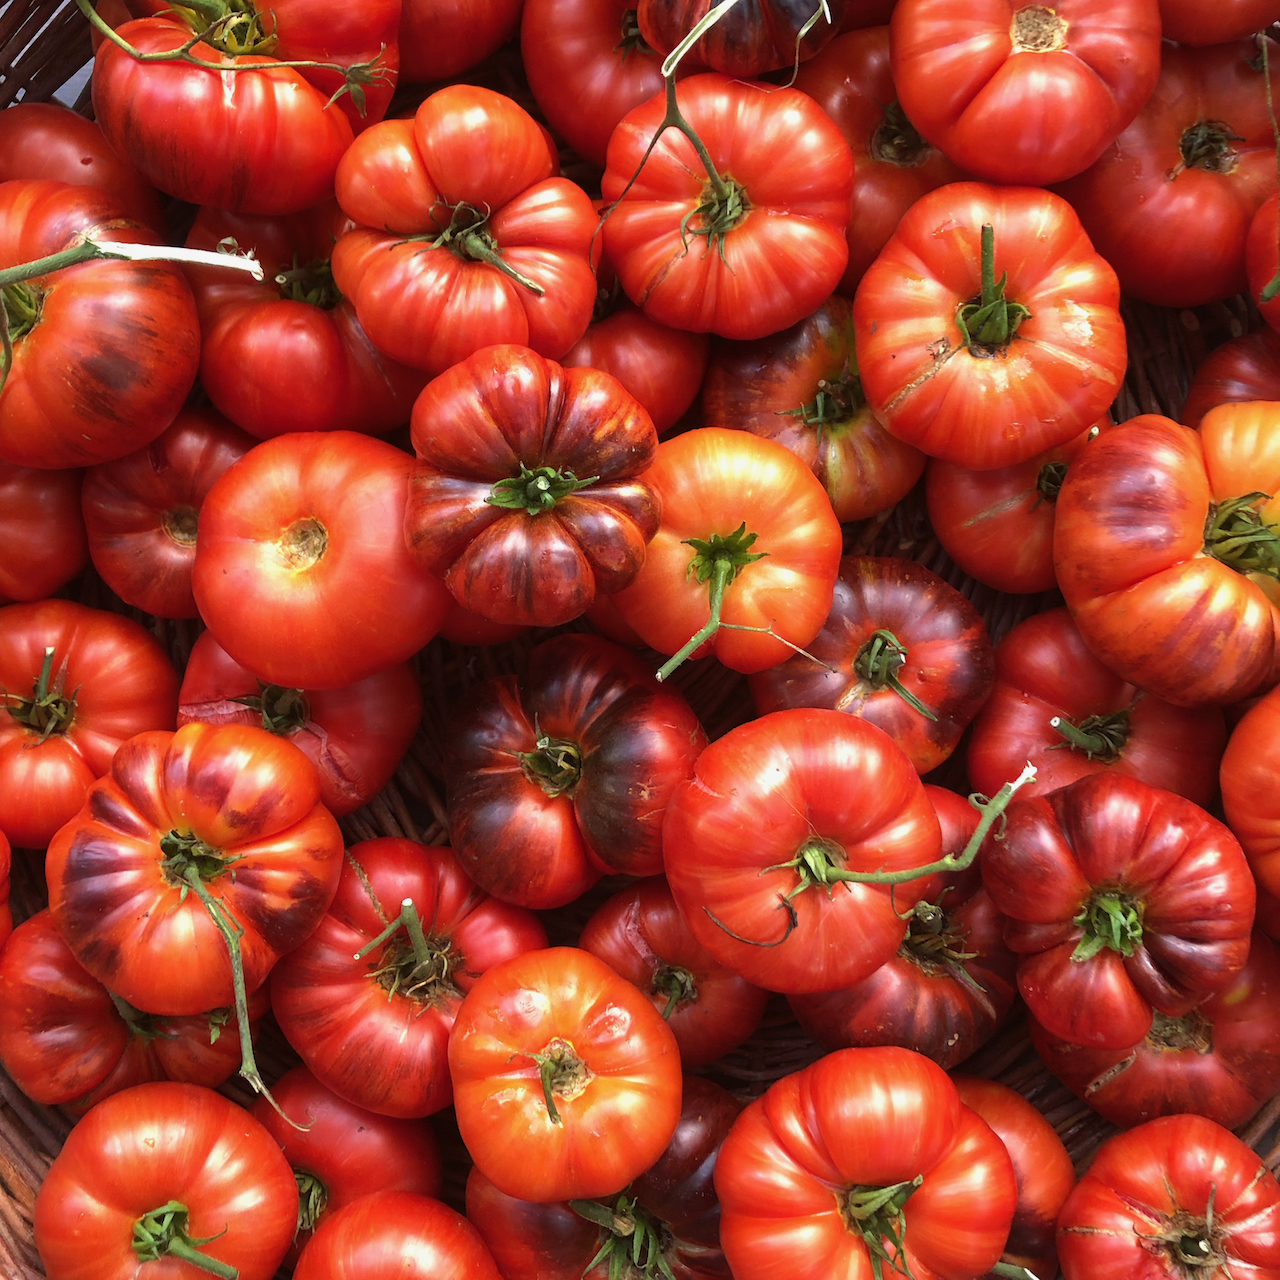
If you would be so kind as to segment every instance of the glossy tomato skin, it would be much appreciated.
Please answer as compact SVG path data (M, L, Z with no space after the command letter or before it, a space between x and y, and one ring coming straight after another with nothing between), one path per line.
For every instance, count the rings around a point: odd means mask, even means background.
M937 817L909 760L883 732L863 720L828 709L797 709L765 715L724 735L699 756L693 779L677 789L664 824L663 845L668 883L692 933L715 957L761 987L788 993L832 990L864 979L893 955L907 932L903 913L932 887L928 877L897 885L892 900L887 884L840 883L828 891L815 883L786 900L803 882L793 860L816 841L834 866L857 871L906 870L937 860L941 838Z
M318 803L319 786L313 766L295 746L257 728L188 724L175 733L149 732L132 737L112 758L111 773L94 784L80 813L57 832L46 859L51 911L64 940L93 976L143 1011L169 1014L192 1014L232 1003L231 965L226 945L196 893L171 879L161 863L178 855L161 846L161 840L191 836L200 842L200 857L215 865L201 873L207 890L244 929L240 942L247 990L259 988L280 955L300 944L315 928L335 893L342 862L343 838L334 818Z
M672 1138L680 1117L682 1093L679 1054L674 1036L646 997L597 958L574 948L554 948L519 956L486 972L467 995L448 1045L458 1127L478 1169L505 1194L539 1202L613 1195L654 1164ZM534 1055L553 1053L568 1066L553 1073L550 1089L560 1122L552 1121ZM607 1125L614 1139L606 1144L595 1137Z
M445 1049L461 1003L482 972L517 955L546 946L546 931L531 912L496 901L479 890L449 850L389 838L361 842L349 849L333 902L313 933L277 965L271 978L272 1006L281 1029L319 1081L351 1103L386 1116L416 1119L448 1107L452 1094ZM433 970L428 978L414 972L416 956L405 927L359 959L353 958L399 917L405 899L411 899L420 918Z
M127 1019L113 1001L111 993L81 966L58 933L49 910L41 911L19 925L0 953L0 1058L6 1071L28 1097L47 1106L62 1106L79 1116L106 1097L138 1084L167 1079L216 1088L238 1071L242 1054L239 1030L231 1010L226 1007L187 1017L157 1018L131 1010ZM270 1004L265 989L249 997L250 1025L254 1035Z
M19 847L44 848L57 830L79 810L93 781L108 771L115 750L135 733L173 728L176 713L177 673L159 644L142 626L121 615L57 599L9 606L0 611L0 686L10 694L0 711L0 829ZM41 714L31 705L49 694L57 699L48 714ZM45 694L38 688L48 649L53 648ZM47 718L61 705L67 718Z
M863 981L828 992L789 996L790 1005L807 1033L828 1050L894 1044L925 1055L947 1070L966 1059L994 1035L1010 1010L1016 991L1014 976L1016 959L1003 942L1004 917L993 908L977 867L942 878L941 887L917 904L899 950ZM958 794L928 785L926 791L942 826L942 854L959 855L978 824L978 811Z
M1055 528L1054 558L1059 585L1088 647L1120 676L1176 704L1230 703L1274 682L1278 612L1268 593L1228 562L1206 553L1210 518L1221 505L1254 492L1274 493L1280 485L1280 437L1273 431L1280 405L1261 402L1220 406L1205 416L1197 433L1154 414L1135 418L1087 445L1071 468L1060 492ZM1277 519L1270 502L1259 511L1263 524Z
M35 1241L50 1280L133 1280L139 1273L139 1257L131 1246L135 1221L174 1200L189 1209L188 1234L193 1239L209 1239L199 1247L207 1256L236 1268L241 1280L270 1280L286 1251L296 1221L298 1194L291 1169L266 1129L233 1102L203 1087L174 1083L150 1083L119 1093L99 1104L72 1131L42 1185L35 1206ZM160 1262L162 1268L177 1274L175 1262Z
M293 433L260 444L220 477L206 497L198 533L193 588L199 611L223 649L260 678L282 686L319 689L344 687L410 657L435 634L448 610L449 594L442 581L418 567L403 539L405 504L413 460L390 444L351 432Z
M1087 441L1111 425L1109 415L1071 440L1023 462L990 470L971 470L940 459L932 459L926 471L926 500L930 523L947 553L966 573L996 590L1013 594L1031 594L1055 589L1053 537L1057 496L1067 468Z
M561 906L579 896L605 872L650 876L662 869L663 819L673 791L690 776L707 737L682 694L660 686L637 657L599 637L566 634L546 642L532 653L524 679L497 677L476 685L456 709L449 732L445 768L452 839L461 863L485 890L504 900L539 909Z
M671 1142L655 1164L628 1187L625 1194L666 1242L662 1254L675 1280L728 1280L729 1272L719 1245L719 1208L712 1179L719 1146L741 1110L741 1103L726 1091L703 1077L684 1075L682 1113ZM467 1213L492 1251L505 1280L607 1280L608 1261L589 1265L611 1234L564 1202L535 1204L504 1195L474 1166L467 1180ZM625 1251L626 1237L620 1236L613 1249ZM609 1199L600 1202L616 1213L618 1206Z
M1189 307L1221 299L1246 288L1245 245L1252 217L1275 184L1274 152L1256 46L1252 39L1201 49L1164 45L1157 87L1137 117L1091 167L1059 188L1076 210L1098 252L1115 268L1124 292L1160 306ZM1201 139L1200 132L1215 124L1220 125L1212 141ZM1279 47L1273 41L1269 56L1274 62Z
M1037 794L1042 794L1094 773L1117 772L1178 794L1205 808L1212 805L1217 795L1218 765L1227 740L1222 711L1215 707L1183 708L1143 691L1115 675L1089 651L1065 608L1032 616L1011 631L995 649L995 686L974 723L967 756L969 782L984 794L993 795L1029 762L1037 767ZM1051 723L1056 717L1086 731L1108 730L1100 748L1074 744Z
M484 346L500 343L523 345L557 360L584 334L597 293L589 255L599 219L586 192L556 174L558 164L538 123L513 101L485 88L453 84L425 99L412 120L384 121L362 135L344 157L336 178L337 201L357 225L334 246L333 268L336 284L354 302L361 326L379 348L398 360L436 376ZM495 252L524 282L493 264Z
M1182 1115L1158 1119L1115 1136L1106 1143L1062 1208L1056 1237L1065 1280L1130 1280L1136 1276L1158 1280L1178 1280L1187 1273L1177 1248L1186 1237L1199 1256L1216 1264L1200 1270L1215 1278L1239 1273L1270 1277L1280 1271L1280 1189L1261 1159L1231 1132L1200 1116Z
M83 569L88 560L89 550L80 505L82 471L21 467L0 463L0 566L0 602L41 600L51 595Z
M1280 713L1280 693L1273 690L1248 711L1233 731L1222 759L1220 775L1223 806L1227 823L1239 839L1260 886L1273 894L1280 895L1280 807L1277 803L1275 782L1277 717Z
M396 1280L407 1274L427 1280L504 1280L477 1230L462 1216L436 1199L405 1191L388 1191L364 1196L344 1206L325 1221L304 1250L294 1273L295 1280Z
M239 426L261 440L290 431L355 430L379 436L408 421L414 399L425 383L424 375L384 356L363 332L351 301L338 294L328 266L336 239L351 224L331 198L313 208L285 217L238 215L207 207L200 210L186 240L187 247L211 250L229 236L245 251L253 251L262 263L266 279L257 283L244 274L187 266L202 326L201 383L217 407ZM284 285L277 282L281 273L304 273Z
M1147 1034L1155 1011L1179 1017L1230 982L1247 960L1256 899L1253 878L1236 839L1223 825L1185 799L1116 773L1095 774L1043 796L1015 800L1007 810L1005 839L987 841L981 853L982 877L996 907L1008 917L1004 940L1019 955L1018 988L1033 1015L1056 1036L1096 1048L1128 1048ZM1108 911L1114 916L1117 946L1099 941L1113 932L1103 921Z
M1160 0L1160 10L1165 38L1189 45L1212 45L1240 39L1266 28L1280 17L1280 9L1274 0L1230 0L1222 5L1204 6L1193 0Z
M1098 255L1071 207L1059 197L1039 189L958 182L928 193L913 205L859 285L853 309L862 385L873 410L892 434L931 455L977 471L1013 465L1072 439L1106 413L1125 373L1127 350L1115 271ZM1030 310L1004 347L966 346L957 312L981 294L981 226L993 226L995 279L1008 275L1005 298Z
M577 946L598 957L648 995L675 1035L686 1071L709 1064L745 1041L756 1029L764 1012L767 994L720 963L696 939L687 926L663 877L639 880L601 904L584 926Z
M223 651L210 633L204 632L192 647L179 695L178 723L254 724L287 738L302 750L318 771L322 802L336 818L347 815L371 800L388 783L418 730L422 715L422 687L408 662L395 665L344 688L318 691L291 690L265 685Z
M189 288L179 268L165 262L110 259L82 263L12 287L32 312L32 323L13 330L13 362L0 395L0 458L12 464L48 468L82 466L121 456L157 437L176 416L192 386L198 365L199 325ZM73 237L82 234L120 243L155 243L157 233L125 219L119 200L92 188L35 180L0 183L0 269L16 266L68 247Z
M1280 1085L1280 956L1271 940L1255 930L1246 966L1221 990L1179 1019L1158 1018L1144 1039L1123 1049L1089 1049L1053 1036L1032 1019L1031 1034L1038 1054L1053 1074L1109 1121L1126 1128L1165 1115L1195 1113L1231 1129L1244 1125Z
M97 54L93 79L94 114L112 147L130 160L157 189L189 202L250 213L281 214L311 207L330 194L337 163L353 139L352 125L344 111L324 109L327 95L309 86L297 70L272 68L276 58L238 58L265 69L224 75L180 63L145 65L108 41ZM193 32L175 13L125 23L118 34L145 53L167 52L182 46ZM194 56L217 65L223 54L201 41L191 49ZM201 121L198 146L183 145L193 121Z
M567 369L523 346L485 346L431 382L413 406L412 437L418 459L409 488L404 536L419 565L444 579L456 602L492 621L514 625L557 626L582 615L599 592L614 593L633 581L662 515L659 501L641 477L652 463L658 444L653 422L640 404L610 375L591 369Z
M1275 401L1280 398L1280 333L1267 326L1255 332L1231 339L1209 353L1197 368L1180 419L1183 425L1195 428L1209 409L1224 403L1259 400Z
M404 0L401 12L399 34L401 77L404 82L417 84L449 78L476 65L509 41L519 28L524 7L521 0Z
M109 587L127 603L161 618L196 618L198 613L191 586L199 513L205 497L217 478L252 447L255 441L212 410L185 406L162 435L140 450L88 469L81 496L83 516L95 567Z
M1018 1204L1001 1261L1032 1270L1038 1277L1055 1277L1058 1267L1054 1233L1058 1214L1076 1182L1073 1164L1064 1144L1045 1116L1017 1091L990 1079L952 1074L962 1103L976 1112L1000 1138L1013 1164L1018 1190ZM990 1272L983 1280L995 1280Z
M679 107L701 137L716 167L745 189L747 210L716 244L696 211L703 200L707 174L688 140L675 130L666 130L645 162L638 180L623 194L664 114L664 97L657 95L625 116L611 137L602 189L606 202L619 201L603 224L604 245L628 296L654 320L674 327L739 339L759 338L787 327L812 313L831 293L844 271L854 161L842 134L812 99L796 90L735 80L709 73L682 80L676 90Z
M647 548L644 564L632 585L611 598L622 618L651 648L673 655L710 619L708 585L689 570L694 554L687 540L730 536L741 526L754 538L748 553L765 557L746 564L726 588L721 621L741 627L772 628L776 634L722 628L691 656L714 654L723 665L748 674L776 664L815 637L829 611L839 563L842 535L827 495L813 473L786 447L744 432L707 428L681 434L660 444L655 463L644 476L662 500L663 522Z
M753 700L760 715L793 707L826 707L862 718L884 730L904 752L921 775L935 768L951 756L963 732L990 694L994 674L994 655L983 618L968 600L938 576L914 562L890 557L846 556L842 560L830 616L805 653L749 678ZM886 631L905 652L902 662L866 665L871 646L883 641ZM898 692L896 681L929 711L930 719Z
M887 25L860 24L856 32L846 25L845 32L799 69L795 86L816 100L840 128L852 150L855 160L852 212L848 233L849 260L838 290L852 298L863 275L889 239L904 213L926 192L967 177L960 168L917 134L901 109L890 63L890 31Z
M891 19L893 75L903 107L920 132L963 169L987 181L1045 187L1087 169L1132 120L1154 89L1160 68L1161 22L1157 0L1058 0L1051 10L1010 0L899 0Z
M272 1095L286 1119L263 1096L255 1099L250 1111L278 1143L297 1178L306 1178L310 1195L300 1207L299 1229L287 1260L296 1264L297 1255L319 1225L347 1204L367 1194L401 1191L438 1198L442 1183L442 1165L432 1128L423 1120L393 1120L346 1102L317 1081L304 1065L289 1071L272 1086Z
M744 1110L722 1146L714 1180L721 1204L721 1243L736 1280L763 1280L782 1275L811 1280L839 1275L871 1276L867 1245L860 1234L847 1228L841 1210L846 1194L924 1178L897 1224L904 1233L904 1263L914 1274L956 1280L981 1274L999 1259L1018 1200L1014 1172L1003 1145L983 1120L961 1103L954 1085L938 1065L905 1049L886 1047L837 1051L799 1073L785 1077Z
M839 521L865 519L894 505L910 491L924 470L924 455L888 434L870 411L861 390L853 339L852 308L847 299L833 295L811 316L779 334L747 343L716 341L702 389L702 423L708 427L746 430L783 444L804 460L823 484Z

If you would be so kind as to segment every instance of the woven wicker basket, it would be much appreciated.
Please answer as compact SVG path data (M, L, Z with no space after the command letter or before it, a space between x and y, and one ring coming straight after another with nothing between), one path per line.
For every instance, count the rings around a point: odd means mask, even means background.
M452 703L472 684L493 675L519 671L533 640L468 650L437 639L415 659L426 699L423 726L392 782L369 805L341 821L348 843L385 834L444 844L448 837L441 772L443 727ZM1245 298L1180 312L1129 302L1123 307L1130 343L1130 369L1115 408L1117 421L1147 411L1178 418L1193 371L1209 349L1258 325L1258 317ZM74 1123L68 1114L29 1102L0 1069L0 1280L38 1280L45 1275L33 1243L32 1216L36 1190ZM72 0L10 0L0 5L0 109L16 101L49 101L91 57L88 27ZM895 508L874 519L845 527L847 553L907 556L939 574L974 602L996 642L1017 622L1062 601L1056 593L1029 597L1004 596L964 575L941 549L927 522L920 488ZM1020 1005L1002 1032L963 1066L966 1071L998 1080L1022 1093L1049 1118L1081 1170L1114 1129L1051 1077L1031 1048ZM758 1096L774 1081L820 1057L821 1051L800 1029L783 998L773 997L753 1038L703 1072L742 1097ZM709 660L684 665L672 680L689 699L713 739L755 715L744 678ZM115 598L91 568L61 593L89 605L123 612L148 626L183 669L201 624L150 618ZM16 851L11 889L15 920L23 920L47 904L41 855ZM517 47L509 46L465 78L507 93L540 117L523 79ZM449 1111L433 1118L446 1164L445 1200L461 1210L469 1161ZM624 882L613 878L567 909L542 913L552 944L574 943L589 913ZM1280 1095L1238 1132L1274 1170L1280 1162ZM256 1056L269 1085L299 1060L268 1016ZM964 792L963 745L929 780ZM599 172L568 151L561 151L564 172L587 187L598 186ZM429 91L414 85L402 90L393 109L412 105ZM252 1097L237 1080L221 1091L245 1105ZM91 115L87 87L79 93L76 108Z

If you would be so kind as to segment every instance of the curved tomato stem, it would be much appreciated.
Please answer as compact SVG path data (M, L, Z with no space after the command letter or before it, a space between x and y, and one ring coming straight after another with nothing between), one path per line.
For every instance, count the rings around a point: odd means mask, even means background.
M1089 760L1097 759L1109 764L1119 758L1130 735L1130 717L1136 702L1107 715L1092 715L1085 718L1077 726L1069 718L1058 716L1050 718L1049 725L1066 740L1047 748L1051 750L1067 748L1084 752Z
M609 1277L637 1277L641 1280L652 1280L657 1273L669 1280L676 1280L665 1254L670 1232L666 1225L653 1219L637 1201L622 1194L613 1207L598 1202L578 1199L569 1201L569 1206L576 1214L602 1227L602 1243L582 1274L587 1275L607 1261Z
M875 631L861 647L854 659L853 668L856 675L877 690L890 688L917 712L932 722L937 722L938 716L900 682L899 672L906 663L908 652L892 631L882 628Z
M1034 1274L1027 1269L1020 1266L1000 1261L993 1265L990 1269L991 1274L1003 1277L1008 1277L1012 1280L1037 1280Z
M146 1213L134 1223L132 1246L141 1263L160 1260L165 1257L178 1258L197 1269L225 1280L238 1280L239 1270L235 1267L199 1252L199 1247L215 1240L226 1233L226 1226L218 1235L202 1238L192 1238L187 1233L189 1210L182 1202L170 1201Z
M571 1099L582 1093L595 1075L569 1042L556 1036L547 1045L543 1052L526 1054L537 1064L549 1117L552 1123L558 1125L564 1123L554 1102L554 1096Z
M217 252L179 247L118 242L101 242L85 237L67 248L41 258L0 270L0 289L86 262L100 260L159 261L185 262L200 265L246 271L259 281L265 277L261 264L249 254Z
M654 995L667 994L668 1001L662 1015L668 1021L678 1005L696 1002L699 994L694 976L687 968L663 963L654 973L650 990Z
M387 990L389 999L398 992L414 1001L431 1002L443 996L458 994L458 989L449 977L462 957L447 938L427 937L415 904L410 897L401 902L401 913L373 939L352 956L358 960L389 941L403 928L409 939L408 951L401 943L392 948L370 975Z

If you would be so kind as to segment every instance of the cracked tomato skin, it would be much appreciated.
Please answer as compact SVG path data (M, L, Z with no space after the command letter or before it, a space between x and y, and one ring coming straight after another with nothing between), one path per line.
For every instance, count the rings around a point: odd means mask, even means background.
M1158 1119L1119 1134L1106 1143L1063 1206L1057 1229L1058 1255L1066 1280L1181 1280L1191 1273L1206 1280L1276 1280L1280 1275L1280 1187L1259 1156L1231 1132L1202 1116L1182 1115ZM1200 1251L1194 1272L1176 1258L1176 1244L1187 1236L1201 1235L1209 1211L1218 1230L1209 1250Z
M1066 443L1103 416L1114 399L1127 367L1127 348L1115 270L1096 253L1073 209L1061 198L1041 189L957 183L931 191L913 205L858 287L854 305L856 345L863 388L872 409L892 434L931 455L977 471L1009 466ZM1006 298L1030 310L1008 343L1001 347L966 346L956 313L981 294L981 228L993 226L995 281L1007 274Z

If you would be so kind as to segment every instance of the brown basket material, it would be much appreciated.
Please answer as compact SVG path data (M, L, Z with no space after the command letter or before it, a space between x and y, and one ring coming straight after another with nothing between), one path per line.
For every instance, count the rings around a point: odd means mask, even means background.
M447 844L448 830L441 766L444 726L453 703L472 684L493 675L519 672L538 636L476 651L434 640L416 659L426 699L423 726L392 782L366 807L341 821L350 843L387 834ZM1195 367L1210 348L1257 325L1257 315L1246 299L1238 298L1194 310L1170 311L1127 301L1124 308L1130 343L1130 370L1114 409L1118 421L1142 412L1178 417ZM0 1279L39 1280L44 1274L32 1240L32 1213L38 1187L74 1122L63 1110L35 1105L0 1070ZM90 58L87 27L71 0L11 1L0 9L0 103L48 100ZM847 553L908 556L939 574L975 603L995 642L1021 620L1061 601L1055 592L1029 598L1003 595L963 575L941 548L929 527L920 488L890 511L845 529ZM1020 1007L999 1034L962 1066L965 1071L999 1080L1021 1092L1050 1118L1080 1170L1114 1129L1049 1075L1031 1047ZM822 1052L801 1030L783 997L772 997L755 1035L704 1072L742 1097L758 1096L775 1081L815 1060ZM671 681L685 693L713 739L754 716L745 678L709 659L681 667ZM183 670L201 624L152 618L119 602L91 568L65 592L84 603L125 613L148 626ZM11 896L16 920L24 919L47 904L41 853L15 851ZM540 118L523 78L518 48L512 44L465 78L513 96ZM626 881L613 877L568 908L542 914L553 944L573 943L589 914ZM448 1111L433 1119L446 1164L445 1199L461 1210L469 1159ZM1274 1170L1280 1163L1280 1095L1238 1132ZM269 1084L300 1060L268 1017L256 1054ZM563 171L590 190L598 186L599 171L562 148ZM963 745L930 779L964 792ZM398 92L393 113L409 112L431 89L410 85ZM221 1090L244 1105L253 1099L248 1089L235 1079ZM90 115L87 88L76 106Z

